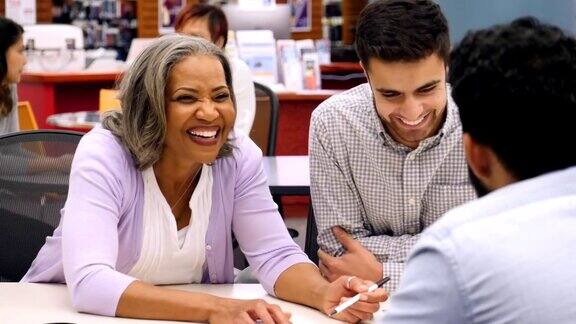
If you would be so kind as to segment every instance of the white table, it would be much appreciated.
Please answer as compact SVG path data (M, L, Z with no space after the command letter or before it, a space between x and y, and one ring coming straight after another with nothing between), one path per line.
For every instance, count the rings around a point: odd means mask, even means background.
M67 289L65 285L58 284L0 283L0 323L21 324L65 323L88 324L125 323L129 324L134 323L148 324L163 323L183 323L181 322L140 320L105 317L101 316L79 313L72 308ZM259 284L226 284L224 285L188 285L170 286L170 288L207 293L225 297L244 299L253 299L260 298L278 305L285 311L292 313L291 319L293 323L340 323L311 308L279 300L268 295Z
M264 170L267 176L270 190L273 195L309 195L310 180L309 175L309 156L267 156L263 158Z

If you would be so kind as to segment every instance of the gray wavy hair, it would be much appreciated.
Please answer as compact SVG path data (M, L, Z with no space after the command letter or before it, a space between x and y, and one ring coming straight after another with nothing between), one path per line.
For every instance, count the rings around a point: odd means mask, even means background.
M215 45L201 38L177 34L172 34L160 38L143 51L133 63L123 77L120 84L120 98L122 110L109 112L104 115L102 124L104 128L110 130L114 135L118 136L131 153L138 169L143 170L152 165L160 158L165 138L167 125L166 112L166 90L169 77L173 67L187 57L192 56L211 56L216 58L221 62L225 75L226 83L229 89L235 110L236 104L232 84L232 78L230 65L224 53ZM232 145L228 142L223 145L217 158L232 154Z

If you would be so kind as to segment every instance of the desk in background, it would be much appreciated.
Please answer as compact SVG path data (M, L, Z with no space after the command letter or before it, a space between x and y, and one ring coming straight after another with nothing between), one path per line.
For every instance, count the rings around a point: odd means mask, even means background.
M21 81L18 85L19 101L30 101L40 128L51 128L46 123L46 117L58 113L73 112L83 110L95 110L98 106L99 90L103 88L114 88L116 81L122 76L122 71L109 71L105 72L24 72ZM321 72L326 75L323 81L325 88L336 89L347 89L366 80L361 78L355 78L363 73L358 63L334 63L321 66ZM279 93L281 110L286 104L289 110L295 105L302 106L306 109L312 106L314 107L335 92L334 90L321 90L317 91L303 91L295 93ZM303 154L298 152L286 153L289 154ZM346 79L346 76L355 76L351 79ZM337 79L343 76L344 80ZM305 111L304 117L308 115Z
M276 203L283 217L297 214L301 216L313 217L313 211L310 207L310 189L309 166L309 160L308 156L268 156L263 158L263 166L267 177L269 188L275 203ZM295 232L290 233L294 238L296 233L302 237L302 247L308 247L310 242L307 234ZM314 262L318 258L308 253L310 251L304 250ZM294 229L289 229L289 231L294 231Z
M47 117L59 113L73 112L84 110L97 110L99 99L99 90L102 88L113 88L117 79L122 73L118 71L112 71L108 72L98 72L34 73L29 72L23 73L21 82L18 85L18 96L20 101L30 101L33 110L40 129L53 128L46 123Z
M78 323L87 324L126 323L153 324L181 323L183 322L140 320L106 317L80 313L76 312L72 307L66 286L61 284L4 283L0 283L0 323ZM259 284L229 284L215 285L189 285L167 286L169 288L213 294L218 296L242 299L253 299L260 298L280 306L284 310L292 313L292 322L296 324L301 323L315 323L319 324L340 323L311 308L279 300L268 295ZM379 312L376 317L381 317L383 312ZM386 307L385 303L382 308Z
M120 71L94 73L87 72L69 73L24 73L18 87L19 101L30 101L38 124L41 129L55 128L47 122L47 118L52 115L63 113L83 111L96 111L99 105L99 89L104 88L113 88L117 79L122 75ZM288 92L278 92L280 104L280 109L276 150L276 155L307 155L308 133L311 112L323 101L332 95L341 92L341 90L309 90L311 91Z
M364 72L359 62L334 62L329 64L320 65L321 79L323 89L349 89L363 83L367 82Z
M306 90L308 91L290 92L278 92L280 104L280 110L278 126L278 131L276 147L276 155L308 155L308 135L311 115L313 110L321 103L333 95L342 92L342 90Z
M309 164L309 160L308 156L270 156L263 158L263 162L264 170L267 176L269 187L272 195L309 195L310 191Z

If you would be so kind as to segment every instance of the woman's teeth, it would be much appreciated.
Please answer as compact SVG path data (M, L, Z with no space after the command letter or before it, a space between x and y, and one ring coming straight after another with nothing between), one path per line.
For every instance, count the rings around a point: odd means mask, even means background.
M216 130L212 131L197 131L189 130L188 133L193 136L196 136L206 138L212 138L216 137L217 133L217 131Z

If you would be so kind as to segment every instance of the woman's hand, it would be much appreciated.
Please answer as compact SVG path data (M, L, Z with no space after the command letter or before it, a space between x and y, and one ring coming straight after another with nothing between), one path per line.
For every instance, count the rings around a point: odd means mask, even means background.
M334 310L336 306L358 293L362 293L360 300L342 312L332 317L343 321L355 323L361 320L368 320L373 318L373 315L380 307L379 303L387 300L388 294L384 289L380 288L368 293L367 289L375 283L354 277L349 281L350 276L342 276L328 285L321 299L320 310L326 314L330 314Z
M268 324L288 324L291 314L282 311L280 307L276 305L268 303L262 299L252 300L222 299L221 305L219 305L218 310L211 314L209 318L209 323L219 323L250 324L254 323L259 319L261 323Z

